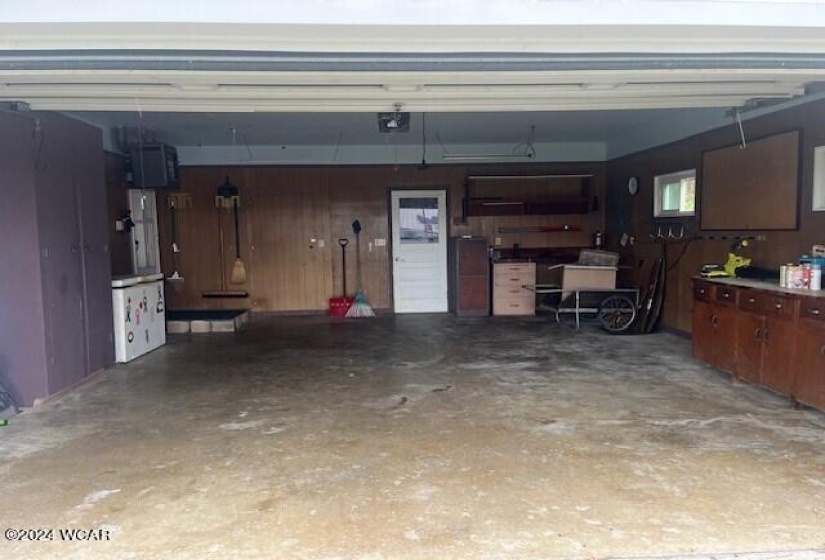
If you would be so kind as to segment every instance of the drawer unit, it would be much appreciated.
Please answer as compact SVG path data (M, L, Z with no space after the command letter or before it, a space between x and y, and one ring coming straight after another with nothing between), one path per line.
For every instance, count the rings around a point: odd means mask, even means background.
M825 410L825 292L802 293L798 290L783 289L773 284L744 279L718 281L695 278L693 286L694 300L692 330L694 355L707 363L806 405Z
M498 316L511 315L535 315L535 301L533 297L527 298L512 299L494 300L493 309L493 314Z
M535 293L523 286L535 286L535 263L496 263L493 268L493 315L535 315Z
M694 281L693 290L695 300L702 301L710 303L712 301L712 297L713 287L709 283L700 281Z
M825 298L806 298L801 298L799 318L810 319L816 321L821 321L825 325Z
M792 319L794 315L794 299L790 297L771 294L764 294L763 301L763 311L765 314L787 319Z
M726 286L717 286L715 290L715 296L714 301L718 304L729 305L733 305L736 303L737 289L732 287Z
M786 319L792 319L794 315L794 300L792 297L775 294L749 289L739 289L738 305L739 309L759 314Z
M530 284L535 282L535 263L524 263L517 265L506 265L502 266L497 264L494 267L494 283L501 285L517 285Z
M738 307L741 309L755 313L761 313L764 305L765 294L754 290L742 290L740 294Z

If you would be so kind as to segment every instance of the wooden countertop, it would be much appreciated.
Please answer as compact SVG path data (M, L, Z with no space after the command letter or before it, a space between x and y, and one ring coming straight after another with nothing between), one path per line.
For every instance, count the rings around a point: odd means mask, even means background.
M713 278L707 278L699 276L693 276L692 280L707 282L729 286L747 288L798 296L805 297L821 298L825 299L825 290L814 291L805 289L799 289L783 288L776 284L769 282L748 279L719 277Z

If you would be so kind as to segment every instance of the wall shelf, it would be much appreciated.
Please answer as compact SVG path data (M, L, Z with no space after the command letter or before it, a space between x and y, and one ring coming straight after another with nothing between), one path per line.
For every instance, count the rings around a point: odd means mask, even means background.
M487 216L542 216L580 214L587 214L591 211L590 196L590 183L591 175L565 175L511 175L469 176L465 179L462 222L470 217Z
M542 215L588 214L590 209L588 199L583 197L565 197L539 201L510 201L506 200L496 201L469 199L467 206L467 217L480 216Z

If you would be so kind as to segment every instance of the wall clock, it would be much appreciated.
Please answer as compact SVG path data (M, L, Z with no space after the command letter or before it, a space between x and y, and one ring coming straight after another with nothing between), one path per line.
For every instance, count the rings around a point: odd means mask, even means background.
M638 191L638 179L634 176L629 179L627 185L627 190L630 195L636 195Z

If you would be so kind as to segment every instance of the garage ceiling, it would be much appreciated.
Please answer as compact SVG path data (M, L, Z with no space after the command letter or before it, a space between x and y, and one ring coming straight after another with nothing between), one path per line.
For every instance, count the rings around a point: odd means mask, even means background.
M673 110L653 109L654 110L537 112L533 111L476 113L468 112L412 113L409 132L390 135L379 133L375 113L193 113L120 111L112 112L75 112L76 117L107 127L143 128L149 136L155 135L156 139L178 146L232 146L234 129L236 144L324 146L337 144L354 146L386 143L419 146L422 142L422 116L426 128L427 142L431 147L478 144L517 143L525 141L532 126L536 127L534 140L537 144L565 142L601 142L626 137L629 130L666 124ZM719 109L684 109L681 116L695 121L723 116Z
M415 145L422 141L421 114L427 114L427 143L448 147L522 143L535 125L535 143L596 142L640 147L646 137L661 142L663 127L677 128L676 120L685 125L684 134L697 133L702 126L718 126L730 110L746 110L815 93L825 79L825 43L820 20L807 28L791 18L796 27L733 26L531 25L383 25L277 23L251 24L251 15L230 24L207 22L8 23L0 17L0 101L27 103L34 110L66 111L107 128L138 127L161 140L180 146L227 146L231 144L324 146ZM378 133L375 113L398 108L413 115L411 132L391 138ZM549 17L550 2L530 5ZM653 3L665 12L678 2ZM809 20L818 13L808 6ZM210 2L204 12L219 8ZM753 19L753 11L740 16Z

